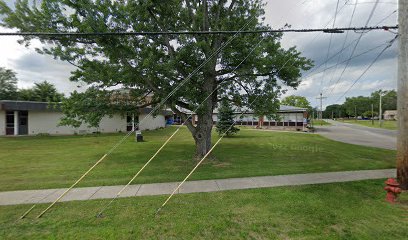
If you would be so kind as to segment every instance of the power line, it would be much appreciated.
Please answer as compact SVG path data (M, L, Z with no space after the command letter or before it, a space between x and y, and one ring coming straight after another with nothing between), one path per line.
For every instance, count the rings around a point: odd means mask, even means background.
M336 100L336 102L338 101L346 95L354 86L364 75L374 64L388 48L390 48L397 38L398 36L395 37L395 38L391 40L387 46L382 50L370 64L360 75L346 91Z
M388 42L388 41L385 43L383 43L367 50L342 61L337 64L331 66L326 68L325 70L328 70L332 68L334 68L341 64L342 64L353 59L368 53L373 51L387 44ZM308 75L303 77L305 79L315 75L323 72L324 70L321 70L313 73L311 72L310 71ZM337 55L341 52L338 52L329 59L331 59ZM347 48L356 40L355 40L351 42ZM323 65L325 63L322 63L322 64L317 67L319 67Z
M181 127L185 125L193 115L197 112L201 105L203 105L219 88L223 85L219 84L192 112L185 120L173 133L162 145L155 153L142 167L131 179L116 195L116 196L103 207L97 215L97 217L101 217L103 212L121 195L126 188L130 186L130 185L138 176L143 170L159 153L167 144L177 133L181 128ZM248 58L255 50L265 39L266 38L262 38L250 51L246 56L232 71L233 72L237 70Z
M333 87L332 87L330 92L329 95L333 92L337 85L341 80L346 70L349 65L350 61L347 61L346 64L343 69L339 77ZM379 0L377 0L375 5L374 5L366 22L365 26L367 26L369 23L374 14L375 11L378 5ZM357 39L356 45L354 47L350 55L350 59L353 56L358 45L365 32L361 32L358 38Z
M345 31L362 31L381 30L398 29L398 25L393 25L391 26L354 27L332 28L320 28L298 29L282 29L260 30L253 30L241 31L237 30L225 31L174 31L176 32L168 31L138 32L90 32L86 33L76 32L0 32L0 36L30 36L59 37L68 36L79 37L102 36L134 36L177 35L217 35L240 34L250 34L271 33L310 32L337 33L342 33Z
M378 23L374 24L378 26L379 25L387 19L397 12L397 10L395 10L386 16L381 20L380 20Z
M229 130L233 127L236 122L236 120L233 121L233 122L228 128L220 137L216 142L210 149L196 165L183 180L184 181L180 182L174 190L157 210L156 215L159 213L174 195L187 180L195 171L201 164L209 155L225 136ZM282 66L277 72L278 73L282 70L291 59L289 58ZM257 95L250 103L249 105L251 106L257 100L260 95ZM249 109L239 115L241 116L240 117L247 113L251 109Z
M327 66L327 62L330 54L331 45L332 43L333 33L331 33L330 36L327 52L326 57L326 62L325 67ZM337 0L337 2L334 17L332 28L336 27L335 26L336 21L337 17L337 13L339 4L339 0ZM321 92L323 88L323 80L325 76L325 70L323 73L322 79L321 77L320 92ZM348 35L348 32L347 33Z
M156 107L152 109L149 114L138 123L139 127L143 121L147 119L162 106L163 106L166 101L187 82L205 65L224 48L228 45L238 36L238 32L231 37L222 45L217 49L203 62L192 72L171 91ZM61 199L73 188L90 172L109 155L127 139L135 130L132 130L119 141L104 155L90 168L73 184L65 191L53 202L36 217L39 218L47 212L51 208ZM253 18L247 21L245 25L240 28L240 32L247 27L254 19ZM35 204L19 218L22 219L37 205Z
M337 60L336 66L333 72L332 77L331 77L329 82L328 87L330 87L330 85L334 78L335 74L337 70L337 67L341 58L342 54L341 54L345 49L345 45L347 41L349 33L350 32L347 32L342 45L339 56ZM349 27L351 27L352 23L355 13L357 6L357 5L358 4L354 5L352 13L350 19L349 23ZM355 1L357 2L357 0Z

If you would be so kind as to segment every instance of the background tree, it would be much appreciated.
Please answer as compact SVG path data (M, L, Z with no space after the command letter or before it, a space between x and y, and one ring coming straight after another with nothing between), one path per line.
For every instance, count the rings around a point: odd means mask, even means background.
M295 107L306 108L310 112L312 109L310 102L305 98L307 97L292 95L291 96L285 97L281 102L282 105L295 106Z
M342 104L336 104L327 106L323 114L325 118L331 118L332 110L335 117L340 113L340 117L355 117L355 110L358 116L371 117L371 104L377 117L379 110L380 94L382 95L382 108L383 112L386 110L395 110L397 106L397 94L395 90L378 90L373 92L372 92L370 96L362 96L346 98L346 101Z
M35 83L34 87L33 88L33 101L50 102L60 102L64 97L63 93L59 93L54 85L46 81L44 81L39 83Z
M64 99L64 94L58 92L55 86L47 81L44 81L39 83L35 83L33 87L31 88L26 89L22 89L18 91L18 99L21 100L29 101L46 102L60 102Z
M323 118L332 118L332 116L335 118L346 117L346 112L344 106L340 104L335 104L327 106L323 112Z
M369 110L370 111L367 111L363 113L362 112L362 116L365 118L367 118L371 119L372 117L376 117L378 116L378 112Z
M32 88L29 88L25 89L19 89L18 92L18 100L29 101L35 101L33 100L34 98L34 93Z
M382 98L382 110L383 112L387 110L396 110L397 108L397 92L394 90L379 90L372 93L371 94L371 98L374 105L374 110L378 112L379 112L379 107L380 97L380 93L383 97Z
M280 44L282 34L241 34L219 52L213 54L233 36L227 35L175 35L117 36L94 37L86 36L26 36L22 42L26 43L37 37L45 46L37 51L65 61L77 67L70 79L74 81L81 81L103 92L113 86L119 86L132 89L133 102L142 102L146 93L154 94L150 106L159 103L195 69L206 60L210 61L171 97L166 101L166 105L186 119L186 115L179 111L180 107L193 111L209 94L213 93L197 111L198 123L195 127L190 120L186 124L196 142L196 153L199 157L208 152L211 146L212 114L220 99L224 98L233 103L251 108L258 114L271 114L277 111L277 102L285 86L295 88L300 84L301 71L310 69L312 65L311 61L301 56L294 46L285 50ZM148 0L122 1L92 0L82 1L55 0L32 4L27 1L17 1L13 10L0 0L0 14L4 15L1 25L23 31L68 32L185 31L202 31L237 30L243 27L247 30L272 29L263 23L264 5L263 0L221 0L217 1L197 0ZM237 70L232 71L250 52L256 44L260 44ZM87 109L83 112L76 111L80 115L93 114L97 109ZM106 114L110 114L118 108L111 107ZM256 98L263 99L255 104L250 104Z
M236 133L240 130L239 128L235 127L234 114L234 112L230 104L227 100L222 100L220 106L218 109L217 120L216 126L216 130L219 135L226 134L226 136L230 136Z
M359 97L354 97L346 98L346 100L343 106L346 112L347 116L352 117L356 117L356 113L357 115L358 116L362 116L363 112L371 111L372 98L363 96L357 96Z
M15 100L17 97L17 82L16 73L12 70L1 67L0 68L0 100Z

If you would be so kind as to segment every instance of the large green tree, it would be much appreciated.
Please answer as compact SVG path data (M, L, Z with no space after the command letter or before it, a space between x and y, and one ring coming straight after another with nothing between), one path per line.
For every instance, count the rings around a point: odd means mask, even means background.
M346 112L344 106L339 104L334 104L326 107L323 113L323 118L335 118L346 117Z
M15 100L17 96L17 80L15 72L11 70L6 68L0 67L0 100Z
M36 37L45 44L40 52L71 63L78 68L71 75L71 81L81 81L93 86L92 93L95 89L103 91L113 86L119 86L131 89L131 96L143 106L147 104L153 105L159 103L205 60L210 61L173 95L165 102L172 110L186 117L179 108L193 110L204 101L197 112L199 122L195 127L189 120L186 124L196 143L196 155L201 156L208 152L211 146L212 113L220 99L226 98L235 104L252 108L256 113L271 114L276 111L278 98L285 85L295 88L300 84L301 70L307 70L312 66L311 61L303 57L295 47L284 49L280 44L281 34L240 34L220 51L215 52L233 36L222 34L203 35L199 34L191 35L101 36L25 36L22 42L26 43ZM0 1L0 14L4 15L2 25L8 27L31 32L115 32L138 31L148 32L157 31L206 31L229 30L266 30L271 28L263 23L264 5L263 0L220 0L216 1L200 0L137 0L133 1L89 0L48 0L37 4L26 1L17 1L13 9ZM142 102L146 93L154 94L150 103ZM233 71L236 66L259 44L240 67ZM86 112L77 112L71 116L86 115L94 110L88 108ZM119 108L108 108L103 114L110 114ZM256 97L262 100L250 105ZM214 93L210 98L205 99L210 93Z
M292 96L288 96L283 99L282 98L281 104L291 106L292 106L309 109L307 110L309 111L313 110L312 109L310 102L308 101L306 97L302 96L290 95Z
M239 131L241 130L235 126L234 116L234 112L230 104L227 100L222 100L218 109L217 120L216 126L216 130L219 135L224 135L229 136L233 135Z
M346 100L343 106L346 112L347 117L348 116L353 116L351 117L362 116L364 112L371 111L372 98L363 96L359 96L357 97L352 97L346 98Z
M374 110L379 111L380 93L382 96L382 113L387 110L396 110L397 108L397 92L394 90L378 90L372 93L371 94L371 98L374 105Z
M61 102L65 96L61 93L59 93L54 85L46 81L44 81L39 83L35 83L33 87L31 88L26 89L22 89L18 91L18 99L21 100L29 101L48 102Z

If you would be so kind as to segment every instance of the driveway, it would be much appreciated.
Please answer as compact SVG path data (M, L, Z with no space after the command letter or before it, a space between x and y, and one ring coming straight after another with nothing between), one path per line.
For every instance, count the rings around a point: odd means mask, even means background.
M323 136L333 140L352 144L368 146L382 148L387 149L396 150L396 144L397 130L391 130L375 128L367 127L355 124L345 123L339 122L341 121L325 120L333 125L327 126L316 126L317 133Z

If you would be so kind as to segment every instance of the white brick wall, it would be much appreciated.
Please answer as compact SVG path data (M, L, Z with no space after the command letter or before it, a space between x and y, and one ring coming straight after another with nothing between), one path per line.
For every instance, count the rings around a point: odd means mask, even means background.
M140 124L139 125L139 129L142 130L151 130L166 126L165 117L162 115L158 115L155 117L151 116L147 117L147 114L140 114L139 117Z
M59 112L32 111L31 111L29 111L28 116L28 135L36 135L41 133L56 134L74 134L75 132L80 133L91 133L99 130L95 128L88 128L86 124L82 124L79 128L75 128L68 126L57 126L63 114ZM100 132L113 132L126 131L126 119L122 118L118 115L115 115L113 118L105 117L101 121L99 129Z
M6 125L5 127L6 120L5 111L1 110L0 111L0 136L5 135L5 129Z

